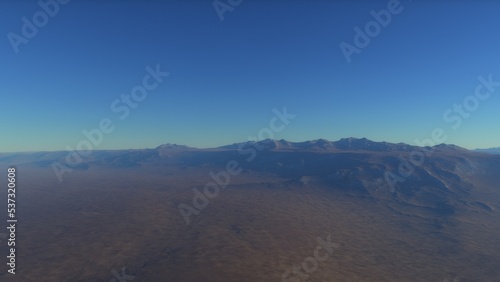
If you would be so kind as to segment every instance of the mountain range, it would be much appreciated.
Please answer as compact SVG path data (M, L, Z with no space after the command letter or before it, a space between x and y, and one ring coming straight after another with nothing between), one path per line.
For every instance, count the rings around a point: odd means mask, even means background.
M85 163L91 163L96 165L115 164L118 166L134 166L144 162L155 161L155 157L163 158L184 152L219 152L235 150L243 151L253 147L259 151L288 152L314 152L333 153L362 151L371 152L399 152L403 153L422 149L419 147L401 143L375 142L365 138L354 138L343 138L334 142L323 139L301 142L290 142L282 139L278 140L267 139L260 141L251 141L222 146L214 148L201 149L182 145L166 143L153 149L104 150L96 150L80 154ZM0 162L15 164L35 165L42 167L47 166L56 161L65 162L64 158L68 155L68 151L56 151L52 152L31 152L9 153L0 153ZM438 144L431 149L441 152L449 152L458 151L467 152L467 149L454 145ZM494 148L490 149L478 149L469 152L490 153L500 153L500 148ZM426 147L428 149L432 147Z

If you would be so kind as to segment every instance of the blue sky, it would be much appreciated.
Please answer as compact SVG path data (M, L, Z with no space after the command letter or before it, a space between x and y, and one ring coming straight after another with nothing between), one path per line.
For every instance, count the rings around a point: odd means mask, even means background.
M400 1L400 13L392 15L389 23L347 62L339 46L342 41L354 46L355 25L363 29L373 18L371 11L386 10L390 1L243 1L220 19L211 1L74 1L59 5L59 11L25 44L19 44L16 54L7 34L12 33L22 36L23 16L30 21L41 8L36 1L2 1L0 13L2 19L0 44L1 66L0 152L19 151L62 150L83 140L82 130L98 128L100 119L109 118L115 127L95 149L152 148L164 143L176 143L199 147L210 147L245 141L267 126L274 115L272 109L286 106L289 112L298 116L282 131L275 133L275 138L299 141L323 138L335 140L345 137L365 137L373 140L415 144L414 140L429 138L433 129L442 128L448 136L447 142L470 148L500 146L499 120L500 88L476 107L457 129L443 119L443 113L475 93L479 76L487 77L491 74L494 81L500 81L499 3L492 1ZM113 101L142 83L147 67L159 65L169 75L123 120L109 108Z

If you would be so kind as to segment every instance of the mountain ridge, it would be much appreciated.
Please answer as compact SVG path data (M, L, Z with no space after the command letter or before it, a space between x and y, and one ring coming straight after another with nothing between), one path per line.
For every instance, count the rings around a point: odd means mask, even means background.
M318 139L295 142L282 139L267 139L256 141L250 141L235 143L229 145L225 145L212 148L199 148L189 147L187 148L200 150L209 149L244 149L251 146L255 146L269 150L329 150L333 151L338 150L347 150L386 151L411 151L420 148L434 148L442 150L456 150L471 151L467 149L453 144L437 144L431 147L423 147L407 144L402 142L398 143L394 143L383 141L373 141L364 137L360 138L349 137L347 138L342 138L336 141L330 141L326 139ZM178 146L185 146L183 145L175 145Z
M177 151L190 150L206 150L229 149L237 149L257 145L266 149L293 150L308 149L325 150L342 150L391 151L409 151L420 148L434 148L442 150L450 149L451 150L461 150L473 152L481 152L498 151L500 154L500 147L487 149L478 149L470 150L454 144L437 144L433 146L427 146L423 147L409 144L403 142L395 143L383 141L375 141L365 138L346 137L348 138L342 138L336 141L331 141L322 138L318 139L302 141L288 141L284 139L265 139L257 141L246 141L219 146L202 148L189 146L183 144L169 143L161 144L153 148L117 149L99 149L97 148L90 151L104 151L108 152L127 151L162 150L173 150ZM26 155L33 154L46 154L68 152L72 152L65 150L57 150L53 151L41 150L39 151L0 152L0 158L5 155L20 154Z

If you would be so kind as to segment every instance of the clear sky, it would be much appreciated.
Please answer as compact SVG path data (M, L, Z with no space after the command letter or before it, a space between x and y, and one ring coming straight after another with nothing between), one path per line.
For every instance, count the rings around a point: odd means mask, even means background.
M429 138L434 128L442 128L448 136L447 142L469 148L500 147L500 86L490 97L480 101L459 126L443 119L443 114L475 93L480 75L500 82L500 1L400 1L399 10L370 42L351 56L349 64L339 46L343 42L354 46L355 26L362 28L374 19L370 12L387 9L389 1L272 1L246 0L224 13L222 22L211 1L72 1L59 7L35 35L16 45L19 52L14 51L11 32L23 37L23 16L32 22L35 14L43 24L42 7L35 1L1 1L0 80L0 152L19 151L64 150L68 145L74 148L84 137L81 131L98 128L101 119L109 118L115 127L95 149L151 148L164 143L174 143L200 147L211 147L245 141L267 126L274 115L272 109L286 106L289 113L297 115L283 131L274 133L274 138L301 141L321 138L336 140L345 137L365 137L373 140L415 144L414 140ZM162 71L171 73L122 120L110 107L113 101L142 83L148 65L154 68L159 64ZM448 118L459 116L452 111Z

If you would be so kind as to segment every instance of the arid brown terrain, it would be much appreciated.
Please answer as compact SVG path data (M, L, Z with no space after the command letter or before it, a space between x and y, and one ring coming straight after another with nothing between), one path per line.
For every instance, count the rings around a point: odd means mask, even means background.
M363 139L343 139L336 142L321 140L299 143L280 141L238 144L212 149L197 149L166 144L155 149L93 152L59 181L52 166L54 162L65 163L66 152L0 154L0 164L5 175L8 165L17 168L17 263L15 276L6 274L6 265L3 261L0 268L0 281L214 281L318 281L322 282L345 281L500 281L500 155L472 152L455 146L439 145L404 180L391 187L386 182L387 171L397 174L401 160L418 148L403 144L378 143ZM199 196L193 188L202 193L207 183L216 183L219 191L210 197ZM0 238L0 249L4 262L8 251L5 239ZM7 199L5 177L1 176L2 182L1 199ZM0 200L1 218L6 218L6 200ZM331 241L332 252L319 247L321 241ZM238 173L230 174L227 166L231 161ZM314 250L320 250L319 254L324 260L318 261ZM229 179L219 177L219 185L215 179L227 172ZM253 147L255 155L249 153Z

